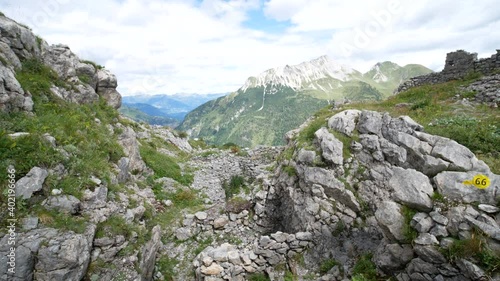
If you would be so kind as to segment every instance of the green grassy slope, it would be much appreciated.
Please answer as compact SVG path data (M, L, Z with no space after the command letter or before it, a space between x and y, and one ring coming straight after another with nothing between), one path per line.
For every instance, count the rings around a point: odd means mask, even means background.
M289 130L297 127L309 117L311 113L327 105L327 101L316 99L306 95L298 94L290 88L282 87L276 94L266 94L263 109L259 110L262 106L263 100L263 87L250 89L246 92L235 94L206 103L193 112L189 113L185 121L178 129L183 130L194 128L196 135L211 143L220 144L231 142L244 146L252 146L256 144L271 145L276 145L284 143L283 136Z

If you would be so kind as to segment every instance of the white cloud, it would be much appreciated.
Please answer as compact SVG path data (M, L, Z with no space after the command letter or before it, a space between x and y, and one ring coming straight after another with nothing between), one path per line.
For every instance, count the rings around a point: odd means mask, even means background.
M240 87L248 76L255 75L269 68L287 64L295 64L326 54L363 71L378 61L391 60L400 64L419 63L438 69L442 66L446 52L459 49L479 52L481 56L490 55L500 44L500 10L491 8L497 4L492 0L477 1L425 0L418 1L396 0L351 1L339 0L272 0L268 1L250 0L153 0L146 1L134 0L48 0L44 2L33 0L18 0L0 4L0 9L9 16L32 27L34 31L52 44L61 43L66 44L84 59L94 60L110 69L118 76L119 89L123 95L190 92L194 93L225 92L233 91ZM270 33L245 27L245 21L250 20L250 15L261 10L269 19L289 24L289 28L281 33ZM392 9L391 3L399 3L399 9ZM345 52L347 46L351 46L350 54Z

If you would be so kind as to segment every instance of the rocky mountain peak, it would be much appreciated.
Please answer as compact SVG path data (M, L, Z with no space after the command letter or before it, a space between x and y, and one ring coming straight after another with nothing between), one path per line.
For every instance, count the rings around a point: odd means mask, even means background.
M249 88L259 87L269 85L280 85L289 87L295 89L301 89L307 84L321 79L328 78L336 79L342 81L346 81L350 79L350 75L356 72L355 70L345 65L340 64L329 58L329 57L325 55L310 61L304 62L297 65L272 68L265 71L256 77L250 77L240 89L240 90L244 92Z

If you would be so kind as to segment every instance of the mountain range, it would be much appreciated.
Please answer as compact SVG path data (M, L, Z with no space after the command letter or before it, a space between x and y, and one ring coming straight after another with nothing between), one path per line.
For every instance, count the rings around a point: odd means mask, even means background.
M327 56L322 56L316 59L293 66L288 65L267 70L255 77L249 77L240 89L228 95L205 103L188 114L178 129L187 131L192 137L202 138L206 141L217 144L234 143L244 146L269 145L281 145L285 142L283 137L286 132L300 125L310 116L319 109L334 101L346 99L353 101L366 100L381 100L390 96L399 84L413 77L433 72L429 69L419 64L410 64L403 67L388 61L375 64L368 72L362 73L346 65L339 64Z

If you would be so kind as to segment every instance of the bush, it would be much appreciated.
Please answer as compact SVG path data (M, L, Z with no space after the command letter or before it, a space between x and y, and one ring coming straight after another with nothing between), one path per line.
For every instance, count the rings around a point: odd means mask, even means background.
M179 261L174 258L170 258L167 256L163 256L157 261L156 266L158 271L162 273L162 274L165 278L166 281L169 281L174 280L175 274L175 268L179 262Z
M241 176L237 175L233 175L235 176L232 176L229 182L225 181L223 183L223 188L225 192L226 198L226 199L230 199L231 198L236 194L238 194L241 190L241 188L245 186L245 179Z
M475 230L472 235L470 239L460 240L456 240L451 244L449 248L443 251L445 256L447 257L449 261L454 262L459 259L469 259L471 258L477 260L479 265L488 273L492 273L500 271L500 256L488 247L487 237L479 231Z
M81 60L82 63L90 64L97 70L104 69L105 67L94 62L89 60Z
M297 171L296 171L295 167L287 165L286 166L282 166L283 171L287 173L289 177L295 176L297 175Z
M251 281L268 281L271 279L268 276L263 273L255 273L248 275L248 280Z
M417 211L410 208L406 206L402 206L402 214L404 218L403 233L407 243L412 243L413 240L417 238L418 234L416 230L412 228L410 224L412 219L417 212Z
M179 131L181 132L178 132L178 137L181 138L187 138L188 136L187 132L183 131Z
M335 266L340 264L335 260L333 259L330 259L323 261L320 266L320 270L319 268L321 274L325 274L331 269Z

